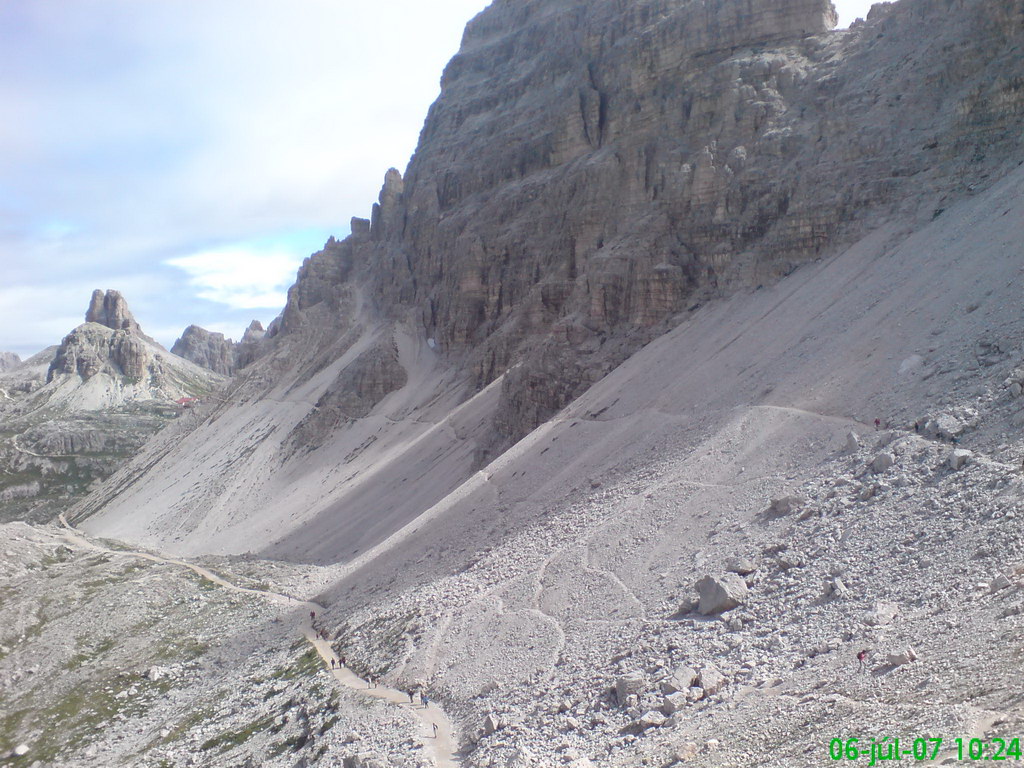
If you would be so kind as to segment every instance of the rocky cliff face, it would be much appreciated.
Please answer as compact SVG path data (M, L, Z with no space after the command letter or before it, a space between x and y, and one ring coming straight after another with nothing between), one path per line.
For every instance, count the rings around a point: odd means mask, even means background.
M75 375L86 382L101 372L113 376L121 376L134 381L139 381L150 372L151 366L145 343L129 330L113 331L107 326L96 323L86 323L73 331L64 338L48 371L47 379L48 383L61 375ZM153 366L152 374L158 387L160 374L158 366Z
M238 369L247 367L260 356L260 343L267 332L258 320L253 320L246 329L241 340L235 345L235 364Z
M261 341L264 337L266 332L259 321L253 320L245 331L241 340L237 343L217 332L212 332L195 325L189 325L171 348L172 353L223 376L232 376L239 369L244 368L257 359L262 353Z
M97 288L92 294L85 318L86 323L96 323L114 330L125 330L152 341L149 337L144 335L141 328L130 311L124 297L116 290L103 291Z
M220 333L212 332L195 325L189 325L171 348L171 352L202 367L224 376L232 376L235 369L235 344Z
M1021 41L1020 0L909 0L875 9L866 23L848 31L828 32L835 19L829 0L691 2L679 0L579 4L538 0L494 3L468 25L460 52L448 66L406 175L390 170L368 226L358 219L348 240L332 244L300 274L279 328L286 335L302 326L299 316L348 281L365 284L375 304L389 316L411 318L441 350L466 362L480 388L510 368L496 425L505 438L515 438L546 418L635 349L680 320L681 312L713 297L764 285L833 250L890 216L930 215L999 175L1002 164L1021 149L1019 122L1024 110L1024 65L1014 52Z

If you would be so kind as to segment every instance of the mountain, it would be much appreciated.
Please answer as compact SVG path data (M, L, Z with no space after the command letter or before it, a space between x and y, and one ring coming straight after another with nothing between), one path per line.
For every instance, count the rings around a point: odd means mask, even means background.
M1019 32L1014 2L943 4L913 0L876 8L867 21L847 31L825 32L833 19L829 2L789 0L762 14L746 13L747 3L651 2L578 6L546 1L495 4L468 25L460 53L450 62L405 178L390 170L369 221L354 219L350 238L330 242L302 265L285 309L260 342L263 353L208 422L186 437L153 444L137 466L153 467L152 481L140 482L131 468L91 499L83 516L102 507L112 521L141 506L151 514L132 517L131 532L155 545L171 544L161 530L174 530L174 545L198 552L210 546L327 561L348 559L422 513L640 348L712 301L770 284L804 264L833 255L889 221L915 228L1000 178L1020 154ZM302 554L284 543L281 517L289 530L326 531L315 553ZM226 480L217 457L224 457L233 469Z
M172 353L223 376L232 376L238 368L243 368L259 356L259 342L266 332L259 321L253 320L247 328L241 340L236 343L217 332L212 332L195 325L189 325L171 348Z
M0 497L3 519L47 519L89 490L93 483L107 476L136 453L150 436L183 412L176 400L209 396L223 384L223 378L172 354L145 335L118 291L94 291L83 323L68 334L57 347L49 348L0 375L0 411L5 439L0 451Z
M852 29L835 31L832 6L821 0L496 1L469 24L405 175L391 169L371 214L304 262L282 313L253 344L259 354L208 407L160 432L128 463L70 511L84 530L183 555L223 554L227 566L284 560L322 586L318 619L347 663L403 691L419 686L456 721L460 763L469 766L822 765L832 746L944 735L936 762L956 760L954 738L1013 739L1024 721L1015 676L1023 611L1019 532L1024 319L1021 315L1024 76L1024 7L1020 0L906 0L878 6ZM413 734L406 758L415 764L423 740Z

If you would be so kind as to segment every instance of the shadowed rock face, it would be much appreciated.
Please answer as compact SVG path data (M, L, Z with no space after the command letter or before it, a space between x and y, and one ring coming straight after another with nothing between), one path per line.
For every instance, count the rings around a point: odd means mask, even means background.
M141 329L128 308L127 303L121 294L115 290L108 290L104 293L101 289L96 289L93 293L85 318L86 323L98 323L114 330L128 330L141 334Z
M110 327L88 323L77 328L64 338L47 373L47 383L59 375L77 374L84 382L102 372L138 381L146 376L150 361L150 356L145 343L127 330L111 332Z
M221 333L208 331L196 325L189 325L172 347L171 352L196 364L225 376L233 375L235 368L235 344Z
M763 285L847 243L887 217L934 210L998 176L1005 159L1019 149L1024 67L1013 51L1022 39L1018 0L908 0L875 10L868 21L851 30L827 32L836 19L829 0L691 2L654 0L632 3L495 2L468 25L460 51L449 64L405 178L389 170L368 230L362 223L345 242L332 242L304 266L281 319L267 336L334 322L344 282L361 283L383 314L413 319L442 351L459 357L481 387L511 367L495 425L506 438L516 438L552 414L630 353L681 319L680 313L706 299Z
M244 368L258 358L262 352L260 342L266 333L261 323L254 319L247 328L241 340L236 343L217 332L212 332L195 325L189 325L171 348L171 352L213 372L226 376L233 376L237 370Z

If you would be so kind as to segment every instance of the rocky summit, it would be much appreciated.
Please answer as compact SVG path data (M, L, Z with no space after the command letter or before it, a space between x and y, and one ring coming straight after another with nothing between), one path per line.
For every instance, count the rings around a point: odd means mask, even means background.
M6 705L0 747L17 765L348 766L811 768L836 762L928 748L921 765L954 765L966 749L1018 751L1024 700L1017 684L1024 605L1024 474L1024 320L1019 312L1024 230L1024 6L1020 0L897 0L841 31L828 0L496 0L469 23L406 171L388 170L374 207L302 264L281 314L265 329L253 324L239 345L194 327L174 347L202 365L235 372L222 390L185 409L86 495L49 508L61 523L8 524L9 563L1 573L0 695ZM20 419L59 403L113 403L114 394L178 400L215 375L151 345L115 296L96 294L86 320L49 358L28 360L6 376L36 370L34 383L3 386ZM59 686L91 691L89 707Z
M260 341L266 333L260 321L253 320L247 328L241 340L236 343L217 332L212 332L195 325L189 325L171 348L172 353L223 376L229 377L255 360L260 354Z

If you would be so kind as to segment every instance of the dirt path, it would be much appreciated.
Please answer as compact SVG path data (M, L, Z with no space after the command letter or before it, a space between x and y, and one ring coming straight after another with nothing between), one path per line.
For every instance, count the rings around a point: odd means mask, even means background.
M407 693L380 685L374 687L342 664L327 641L318 637L311 614L322 614L323 606L288 595L237 586L216 573L183 560L168 558L144 552L110 549L87 539L71 526L62 513L58 519L64 528L63 537L68 543L87 549L113 555L121 555L183 567L219 586L232 591L257 595L280 605L301 609L303 618L300 627L303 636L315 649L332 675L339 683L364 695L383 700L411 712L418 722L420 736L427 749L432 755L437 768L455 768L462 763L456 758L451 723L443 710L433 703L426 707L419 703L412 704ZM331 670L331 660L336 666Z

